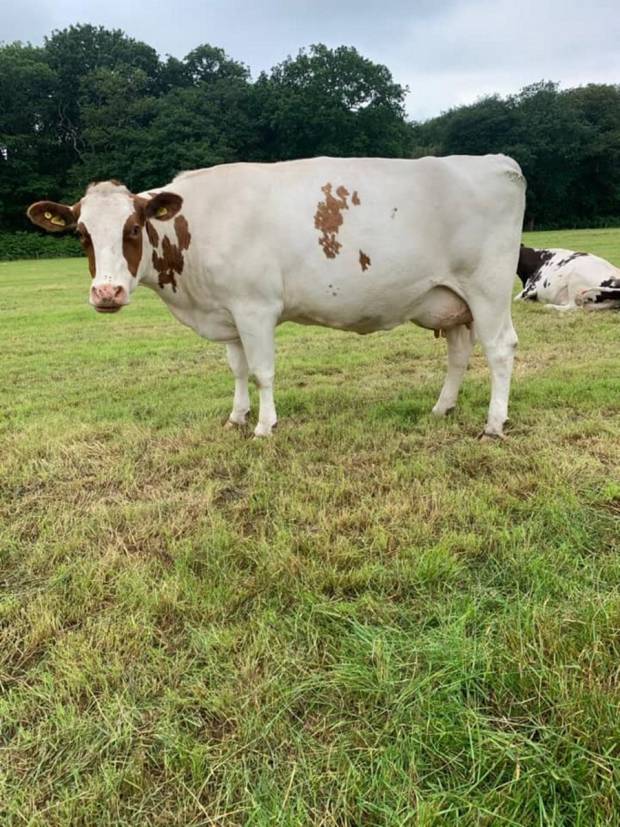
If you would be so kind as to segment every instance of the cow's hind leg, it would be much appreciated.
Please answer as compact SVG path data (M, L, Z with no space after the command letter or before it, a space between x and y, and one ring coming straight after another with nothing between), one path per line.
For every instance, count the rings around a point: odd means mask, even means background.
M498 308L497 303L481 297L474 298L469 303L474 320L474 328L476 336L483 346L491 374L491 397L487 422L482 436L502 438L504 424L508 417L508 402L514 357L518 339L510 315L509 297L507 295L505 308Z
M250 410L250 401L248 384L249 368L242 344L238 341L226 345L228 362L235 378L235 387L233 407L225 427L242 426L246 424L246 417Z
M548 304L543 305L545 310L560 313L572 312L580 309L577 305L573 303L569 304Z
M448 357L448 367L446 377L438 400L432 410L433 415L444 416L456 406L458 395L469 361L474 341L473 332L465 325L460 325L446 330Z
M259 417L254 433L256 437L269 436L277 423L277 418L273 394L273 390L275 367L275 320L270 320L267 314L265 318L260 313L250 314L246 309L246 313L235 315L235 319L247 361L249 372L255 379L259 392Z

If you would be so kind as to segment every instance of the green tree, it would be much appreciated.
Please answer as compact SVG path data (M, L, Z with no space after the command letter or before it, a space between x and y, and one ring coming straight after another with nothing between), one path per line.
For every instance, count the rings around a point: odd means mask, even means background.
M180 171L242 160L249 160L257 154L255 122L253 118L253 91L251 85L241 80L220 80L213 82L204 82L188 88L173 90L157 102L156 113L145 144L146 163L150 184L167 181Z
M620 86L595 85L564 91L559 90L557 84L543 81L526 87L517 94L504 99L495 96L483 99L471 105L456 108L425 123L412 125L413 155L503 152L512 156L520 163L528 181L526 223L528 227L585 225L611 222L620 215Z
M248 146L256 136L251 116L251 89L247 68L228 57L223 50L205 44L193 50L181 62L169 57L154 88L151 77L142 69L122 63L93 70L82 79L79 96L83 151L81 159L72 169L72 178L79 190L90 180L114 177L122 180L135 192L169 181L180 170L234 161L249 156Z
M193 50L185 57L183 62L186 74L194 85L224 81L238 81L245 82L249 81L250 74L247 66L230 58L223 49L206 44L202 44Z
M54 113L54 99L58 85L57 75L47 63L42 49L15 43L0 47L0 227L25 226L24 212L27 205L42 193L49 193L50 197L57 197L63 187L58 171L59 152L53 127Z
M483 154L502 151L505 146L511 142L511 134L515 127L515 108L507 101L502 100L499 96L490 96L472 105L460 107L451 111L450 116L445 119L442 137L442 149L447 154Z
M81 129L79 158L72 166L69 178L70 188L75 195L80 194L91 180L120 179L135 191L142 190L147 168L144 157L149 138L149 132L157 113L158 99L150 94L150 79L142 69L118 64L115 68L98 68L84 77L80 85L79 96Z
M121 103L124 95L122 82L126 77L128 84L127 95L131 104L135 99L134 86L138 77L142 95L147 97L156 91L161 66L156 50L146 44L129 37L123 32L89 24L78 24L54 33L46 39L44 48L47 61L58 77L58 84L55 96L55 136L63 152L60 165L65 174L73 167L82 163L82 155L91 145L84 136L84 113L88 119L92 116L94 101L99 93L103 102L103 115L110 112L108 107L113 85ZM71 189L78 177L73 170L69 180Z
M361 56L354 48L342 46L333 50L320 43L300 52L295 59L289 58L272 69L270 74L262 73L256 84L256 102L259 119L261 154L269 161L325 154L348 156L363 155L397 156L404 154L408 146L409 135L404 116L404 100L407 90L394 81L388 69Z
M587 221L588 216L620 216L620 86L597 84L588 85L563 92L566 102L587 132L571 192L570 201L578 212L580 221Z
M542 82L524 88L520 93L509 100L516 113L516 122L506 151L514 155L521 165L528 182L526 220L532 229L536 223L550 224L555 223L564 225L570 222L576 208L571 202L570 196L589 133L574 111L567 104L565 97L558 91L557 84Z
M230 58L223 49L206 44L202 44L188 53L182 61L168 55L166 62L161 66L159 76L159 89L163 94L175 89L222 81L237 81L250 82L249 70L247 66Z

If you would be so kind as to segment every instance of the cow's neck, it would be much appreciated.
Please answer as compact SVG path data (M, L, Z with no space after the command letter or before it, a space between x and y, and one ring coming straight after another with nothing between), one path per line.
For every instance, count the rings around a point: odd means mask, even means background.
M188 223L183 215L179 214L172 220L164 222L147 220L145 227L143 270L142 281L148 286L159 291L166 302L177 303L174 298L181 299L183 274L187 266L187 252L191 244L191 236Z
M147 227L148 239L144 246L143 270L141 276L141 283L156 292L165 303L177 320L191 328L201 336L215 341L226 342L238 339L238 335L229 312L213 299L204 280L192 265L193 256L187 255L191 236L187 240L183 235L183 225L180 233L157 233L157 239L153 230Z

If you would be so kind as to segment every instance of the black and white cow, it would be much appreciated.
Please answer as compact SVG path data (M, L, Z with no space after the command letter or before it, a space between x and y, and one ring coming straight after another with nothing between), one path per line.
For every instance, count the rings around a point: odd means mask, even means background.
M523 289L516 298L538 301L558 310L570 310L582 307L589 309L606 309L620 306L620 269L603 259L590 253L576 252L564 249L544 249L530 248L521 244L517 273L523 284Z

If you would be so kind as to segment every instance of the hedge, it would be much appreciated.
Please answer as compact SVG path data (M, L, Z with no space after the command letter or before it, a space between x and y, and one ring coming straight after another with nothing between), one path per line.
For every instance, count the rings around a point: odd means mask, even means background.
M81 248L77 238L71 235L53 236L41 234L35 231L20 231L11 233L0 233L0 260L5 260L75 257L81 255Z

